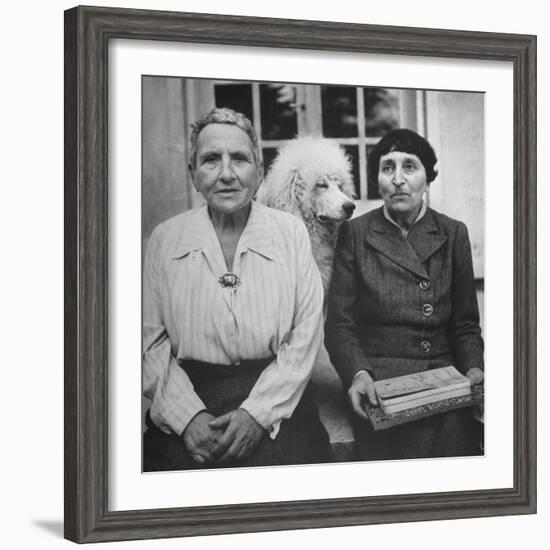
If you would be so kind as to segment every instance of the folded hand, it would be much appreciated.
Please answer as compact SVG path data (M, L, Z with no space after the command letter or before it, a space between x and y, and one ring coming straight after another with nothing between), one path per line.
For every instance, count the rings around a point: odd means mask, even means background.
M199 464L210 463L214 461L216 456L213 451L222 435L221 430L212 429L208 424L216 418L207 411L201 411L190 421L183 433L183 439L187 450L192 459Z
M223 434L212 451L215 456L219 457L218 462L222 463L242 460L248 456L255 450L259 443L265 432L264 428L244 409L240 408L217 418L208 423L211 429L218 430L223 430Z

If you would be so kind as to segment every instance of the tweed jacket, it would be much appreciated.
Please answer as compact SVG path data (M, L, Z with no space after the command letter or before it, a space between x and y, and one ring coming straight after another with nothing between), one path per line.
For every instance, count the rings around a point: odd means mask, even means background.
M406 238L383 214L381 207L343 224L339 235L328 302L325 343L332 362L347 388L358 370L368 370L375 379L387 378L452 364L463 373L473 367L483 368L483 346L473 272L471 249L466 225L428 208L425 215L411 227Z

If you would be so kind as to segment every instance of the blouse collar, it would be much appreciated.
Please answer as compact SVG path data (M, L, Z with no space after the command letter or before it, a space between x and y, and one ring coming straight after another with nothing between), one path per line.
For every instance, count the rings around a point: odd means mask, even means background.
M173 258L182 258L190 252L195 250L218 251L220 247L219 241L207 209L207 205L203 205L194 211L185 227L180 241L174 251ZM237 249L237 254L245 250L250 250L272 260L276 258L275 249L270 230L270 218L268 214L268 208L252 201L250 214L245 227L240 237Z

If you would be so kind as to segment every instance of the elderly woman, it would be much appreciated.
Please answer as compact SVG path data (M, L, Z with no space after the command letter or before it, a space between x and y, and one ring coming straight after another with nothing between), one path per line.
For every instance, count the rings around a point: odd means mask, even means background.
M344 382L352 409L356 446L360 458L367 460L472 455L479 454L479 435L473 420L471 408L453 411L374 433L367 420L364 407L366 398L373 405L378 405L373 381L453 365L475 383L483 381L483 350L469 239L465 225L426 206L423 196L436 176L436 156L430 144L412 130L398 129L387 134L374 148L368 159L369 174L376 178L385 205L342 225L339 237L329 298L325 343L332 361Z
M195 188L206 199L206 205L169 219L155 229L149 241L144 267L143 350L143 392L152 402L146 418L148 428L144 435L144 471L241 465L245 466L321 462L328 460L328 438L306 387L322 340L322 313L323 297L320 276L314 262L306 228L296 217L252 202L263 176L256 134L248 118L229 109L214 109L192 127L189 173Z

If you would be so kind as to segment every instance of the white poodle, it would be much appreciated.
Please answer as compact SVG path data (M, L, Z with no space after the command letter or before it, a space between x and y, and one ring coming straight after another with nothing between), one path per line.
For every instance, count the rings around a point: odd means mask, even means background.
M269 206L292 213L303 220L309 232L313 254L321 274L326 296L330 282L334 252L340 224L351 217L355 208L354 199L354 189L351 172L351 163L345 152L336 142L321 138L306 137L295 139L282 146L258 192L258 201Z

